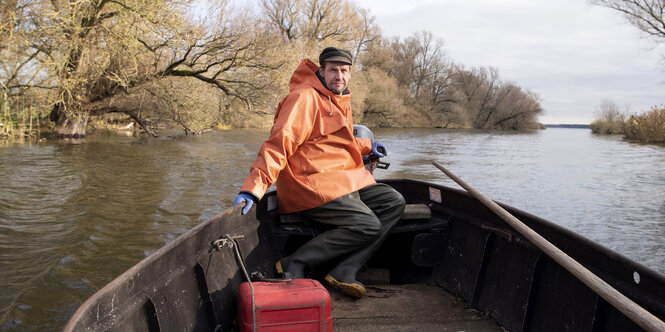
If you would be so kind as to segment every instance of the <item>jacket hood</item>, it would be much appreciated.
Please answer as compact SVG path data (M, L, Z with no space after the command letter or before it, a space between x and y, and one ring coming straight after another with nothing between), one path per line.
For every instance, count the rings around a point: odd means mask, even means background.
M325 95L332 96L336 95L326 87L322 83L316 73L320 67L308 59L303 59L292 75L289 85L290 92L297 90L307 88L313 88Z

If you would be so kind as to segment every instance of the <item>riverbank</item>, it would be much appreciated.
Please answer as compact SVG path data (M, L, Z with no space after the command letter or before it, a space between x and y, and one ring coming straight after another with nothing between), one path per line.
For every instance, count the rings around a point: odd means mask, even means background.
M588 129L591 127L587 124L545 124L545 127L548 128L562 128L581 129Z
M627 115L616 112L607 112L589 126L593 132L598 134L617 135L623 135L626 139L637 142L647 144L665 144L665 107L653 107L650 111L637 115Z
M213 130L256 129L268 129L272 126L270 122L262 121L255 123L257 126L235 126L227 124L218 124L213 127L195 131L183 130L183 128L176 126L164 126L156 127L151 133L147 133L128 116L117 114L110 118L109 117L95 118L89 122L86 137L95 135L110 136L120 135L121 136L158 136L158 131L181 132L185 135L196 135ZM0 133L0 140L34 141L55 140L59 139L58 134L54 132L52 123L48 126L43 126L37 129L31 130L12 130L12 134L4 134ZM478 129L457 127L447 128L442 128L438 126L432 126L410 127L412 129L434 128L443 129L457 129L487 131L487 130L517 132L521 130L543 130L547 127L558 128L583 128L584 125L548 125L538 124L537 128L527 128L518 130L510 129ZM402 127L390 127L395 128L410 129Z

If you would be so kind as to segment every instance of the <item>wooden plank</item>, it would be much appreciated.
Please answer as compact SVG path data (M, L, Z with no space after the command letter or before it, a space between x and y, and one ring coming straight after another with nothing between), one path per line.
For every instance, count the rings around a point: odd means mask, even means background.
M333 309L333 330L338 332L391 331L491 331L504 331L496 322L477 311L469 308L468 303L436 286L420 284L409 284L405 285L385 285L367 286L367 295L360 300L352 299L335 291L331 291Z
M428 219L431 218L431 211L428 205L424 204L408 204L405 206L405 210L400 220Z

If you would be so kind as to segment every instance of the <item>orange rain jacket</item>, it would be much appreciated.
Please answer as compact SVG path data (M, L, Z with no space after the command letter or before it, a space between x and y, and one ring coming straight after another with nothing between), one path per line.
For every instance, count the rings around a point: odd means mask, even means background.
M260 199L270 185L276 181L279 209L280 213L290 213L317 207L341 196L375 183L373 176L363 167L362 156L371 152L371 140L353 137L353 126L349 95L336 95L325 87L315 74L319 67L309 60L304 59L293 73L290 83L290 92L280 103L277 109L269 138L262 145L241 190L251 193Z

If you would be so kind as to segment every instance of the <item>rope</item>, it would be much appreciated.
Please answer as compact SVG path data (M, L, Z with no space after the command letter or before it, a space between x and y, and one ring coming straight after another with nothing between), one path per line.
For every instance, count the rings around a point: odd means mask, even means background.
M330 96L328 94L330 105L330 114L328 115L332 116L333 114L333 104Z
M237 259L248 283L250 288L252 309L252 321L253 331L256 332L257 331L256 320L256 312L254 290L250 277L247 271L245 262L239 248L239 246L236 240L238 238L244 238L244 236L231 237L229 234L225 234L224 237L213 242L213 244L217 249L221 251L221 247L229 247L233 248Z

